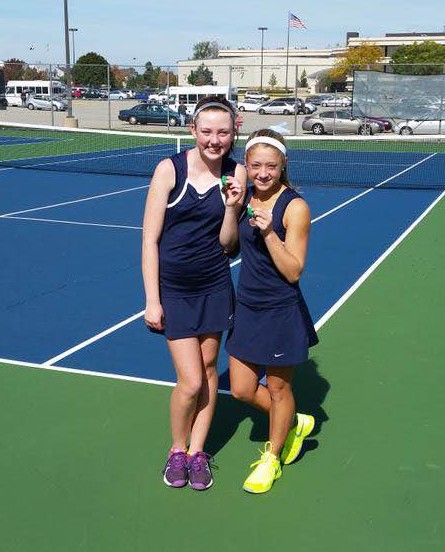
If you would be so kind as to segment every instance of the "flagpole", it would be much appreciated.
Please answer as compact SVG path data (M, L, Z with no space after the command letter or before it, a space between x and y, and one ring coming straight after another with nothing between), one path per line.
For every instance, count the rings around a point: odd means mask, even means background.
M285 82L285 91L287 94L288 82L288 69L289 49L289 45L290 27L290 23L289 25L290 19L290 12L288 12L287 23L287 42L286 57L286 61Z

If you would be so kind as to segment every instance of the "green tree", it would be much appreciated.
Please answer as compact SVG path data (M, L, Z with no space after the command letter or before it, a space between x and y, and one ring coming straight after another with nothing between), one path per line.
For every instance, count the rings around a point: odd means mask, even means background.
M273 88L277 85L277 79L275 74L273 72L268 82L269 86Z
M80 57L72 69L72 81L77 84L89 85L97 87L101 85L107 84L108 69L109 65L106 59L102 56L94 52L90 52ZM116 87L116 80L111 69L110 71L110 87Z
M216 41L205 41L194 44L193 49L193 59L214 59L218 57L220 47Z
M347 76L352 74L354 70L381 70L382 68L377 62L383 58L383 50L378 46L374 44L364 44L356 47L349 47L345 53L341 56L330 71L330 76L333 81L341 81L345 80Z
M305 69L303 69L300 79L300 85L302 88L306 88L308 87L307 74Z
M203 63L197 68L196 72L192 70L190 74L187 78L188 83L191 85L200 85L213 84L213 74Z
M4 61L4 73L5 81L14 80L23 80L23 75L26 69L27 65L25 61L16 58L12 58Z
M399 74L426 75L440 74L445 72L445 46L433 41L429 40L421 43L416 42L411 45L404 45L399 47L392 56L390 63L394 72Z
M31 67L27 66L23 73L22 79L27 80L49 80L48 72L44 70L40 70L34 67Z

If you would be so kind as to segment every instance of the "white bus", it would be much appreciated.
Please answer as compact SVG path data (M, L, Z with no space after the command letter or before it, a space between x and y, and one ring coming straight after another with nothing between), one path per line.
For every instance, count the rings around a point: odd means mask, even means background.
M171 86L165 91L169 98L168 103L170 107L177 111L180 102L184 102L188 114L192 114L198 101L204 97L212 95L224 98L234 103L235 107L237 104L237 87L204 85L202 86Z
M65 84L57 80L11 80L7 82L5 96L9 107L10 106L21 106L22 104L21 94L24 92L31 94L35 94L49 96L53 97L62 95L66 92L66 88Z

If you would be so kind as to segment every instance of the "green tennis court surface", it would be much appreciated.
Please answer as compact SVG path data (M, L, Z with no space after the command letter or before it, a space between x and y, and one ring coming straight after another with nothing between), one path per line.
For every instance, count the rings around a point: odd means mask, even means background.
M443 426L445 375L443 367L444 345L442 324L445 305L443 278L445 267L444 227L445 205L442 201L320 331L321 343L313 350L311 360L296 374L296 393L301 410L316 414L319 431L308 441L301 460L285 469L283 476L266 495L251 496L240 489L266 428L265 420L228 396L220 395L216 417L208 443L218 465L214 487L204 493L166 488L160 475L169 443L168 407L170 388L10 365L0 366L0 396L1 550L7 552L73 552L212 551L216 552L245 551L438 552L444 550L443 498L445 491Z

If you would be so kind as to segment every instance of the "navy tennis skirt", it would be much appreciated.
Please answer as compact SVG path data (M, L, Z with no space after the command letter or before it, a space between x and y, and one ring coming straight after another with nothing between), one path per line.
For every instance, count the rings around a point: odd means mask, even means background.
M155 333L163 333L167 339L177 339L202 335L219 333L230 329L233 325L235 294L232 286L228 286L223 289L198 296L174 297L162 297L161 301L164 312L164 324L165 328L162 332L151 330Z
M311 319L304 302L289 306L266 309L253 309L239 302L236 304L234 325L227 338L225 348L230 355L240 360L247 362L265 366L291 366L302 363L308 359L308 349L317 343L318 339Z

